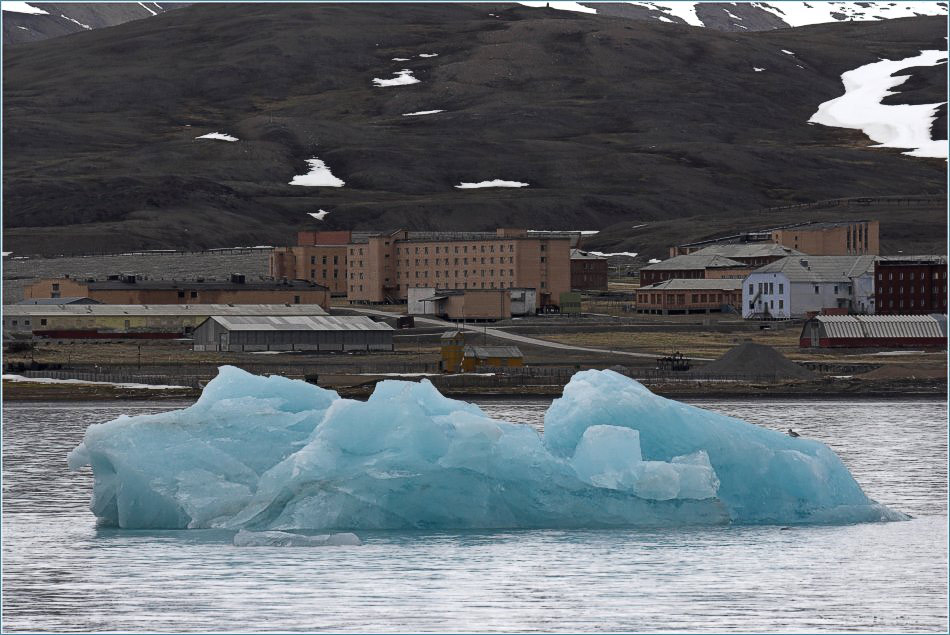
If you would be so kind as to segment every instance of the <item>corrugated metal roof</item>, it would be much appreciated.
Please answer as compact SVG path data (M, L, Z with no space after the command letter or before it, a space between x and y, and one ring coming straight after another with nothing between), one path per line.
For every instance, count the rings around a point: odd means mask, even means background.
M46 306L42 305L3 305L3 315L31 317L59 316L68 315L117 316L125 315L136 316L189 316L246 315L302 315L317 316L326 315L326 311L316 304L292 304L262 305L236 304L144 305L124 305L102 304L80 305L79 304Z
M652 271L657 270L694 270L710 268L743 268L749 266L744 263L719 255L713 254L701 254L697 253L693 254L677 256L642 268L642 270Z
M743 279L671 279L651 285L640 287L639 291L658 290L688 290L692 289L701 290L714 290L733 291L741 289L743 283Z
M230 331L367 331L371 330L382 331L390 331L394 329L384 322L376 322L365 316L215 316L209 318Z
M850 316L820 315L813 318L821 324L828 338L940 338L946 336L937 319L929 315L900 315Z
M692 255L718 255L730 258L748 258L774 256L804 255L799 251L779 244L768 242L760 243L730 244L722 244L714 245L695 251Z
M478 359L499 358L522 358L523 356L519 348L515 346L465 346L464 353L464 357L474 357Z
M810 282L814 283L829 282L847 282L854 278L873 271L876 258L874 255L850 256L815 256L804 255L784 258L758 268L752 273L783 273L790 282Z

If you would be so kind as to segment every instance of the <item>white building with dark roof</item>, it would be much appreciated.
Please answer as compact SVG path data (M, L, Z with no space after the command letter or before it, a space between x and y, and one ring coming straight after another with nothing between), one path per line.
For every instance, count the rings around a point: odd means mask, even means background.
M803 255L781 259L756 269L744 280L742 292L742 314L744 318L762 318L785 319L802 317L811 312L817 312L828 309L850 313L871 314L875 313L874 284L874 265L876 257L872 255L854 256L807 256Z

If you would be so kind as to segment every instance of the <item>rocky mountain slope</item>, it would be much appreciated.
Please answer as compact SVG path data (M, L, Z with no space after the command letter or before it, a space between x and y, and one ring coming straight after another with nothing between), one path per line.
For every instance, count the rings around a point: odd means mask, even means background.
M46 3L6 2L2 3L3 29L3 45L10 45L43 40L54 37L121 24L131 21L155 16L166 11L190 5L192 3L167 3L145 2L105 3Z
M476 229L521 225L534 229L605 229L592 245L661 254L666 243L629 236L623 229L645 223L665 227L662 241L699 239L715 228L748 225L753 209L833 198L945 193L945 160L907 157L898 150L875 148L861 131L807 124L821 103L842 95L841 73L881 59L904 59L926 49L945 48L946 19L931 17L835 24L748 33L511 5L223 5L198 5L117 26L10 48L4 54L4 250L16 253L75 253L133 248L204 247L287 243L298 227ZM901 220L902 248L927 249L943 237L943 211L927 208ZM912 76L892 99L944 102L946 74L908 70ZM458 185L497 180L528 184L522 187L460 189ZM890 220L875 212L887 234Z

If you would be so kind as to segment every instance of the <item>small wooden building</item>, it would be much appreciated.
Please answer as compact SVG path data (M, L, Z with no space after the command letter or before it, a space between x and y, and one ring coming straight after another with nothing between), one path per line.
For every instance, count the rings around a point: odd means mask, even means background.
M516 346L486 346L466 345L463 331L456 330L444 333L440 338L442 359L441 364L441 372L470 372L485 368L520 367L524 365L523 355Z
M523 355L517 346L465 346L462 367L463 372L470 372L486 368L519 367L524 366Z

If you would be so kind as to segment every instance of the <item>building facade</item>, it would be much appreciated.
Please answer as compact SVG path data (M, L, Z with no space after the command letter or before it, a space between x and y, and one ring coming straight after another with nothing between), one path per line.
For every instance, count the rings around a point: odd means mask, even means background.
M410 315L434 315L444 319L466 321L498 320L512 317L512 290L504 289L436 289L429 287L410 287L408 291L407 310Z
M25 299L71 297L86 297L104 304L153 305L164 304L296 304L329 306L329 288L318 284L293 280L267 280L249 281L239 274L235 274L227 281L205 280L178 280L146 279L136 276L112 276L107 280L80 281L69 278L40 280L25 288Z
M637 313L667 314L707 313L734 310L738 312L742 299L742 279L673 279L640 288L637 292L637 300L636 309Z
M571 236L552 233L530 236L526 230L500 229L495 232L412 232L400 230L357 237L348 245L347 260L348 289L347 296L350 301L368 303L401 302L407 300L409 287L427 287L450 290L536 288L539 307L556 306L561 292L570 290L570 250Z
M879 258L875 264L875 284L876 310L878 314L896 314L903 315L941 313L947 313L947 260L946 256L924 255L922 256L895 256Z
M875 256L863 256L798 256L786 258L766 265L752 272L743 282L742 294L742 314L743 318L782 319L798 318L812 312L817 313L827 309L848 313L875 314L874 273Z
M352 231L303 231L298 233L297 245L288 247L276 247L270 256L269 273L275 279L303 280L326 286L334 296L345 296L347 292L347 271L346 266L347 246L352 240Z
M571 276L571 288L578 290L601 290L606 291L608 287L608 261L606 257L598 256L573 248L570 252Z
M874 220L825 221L799 223L758 230L752 230L717 238L670 247L670 257L694 253L712 246L739 245L776 244L811 255L876 255L880 253L879 236L879 222Z
M748 275L754 268L740 261L716 254L692 254L678 256L640 268L640 285L650 285L673 279L720 279L724 278L741 279Z

